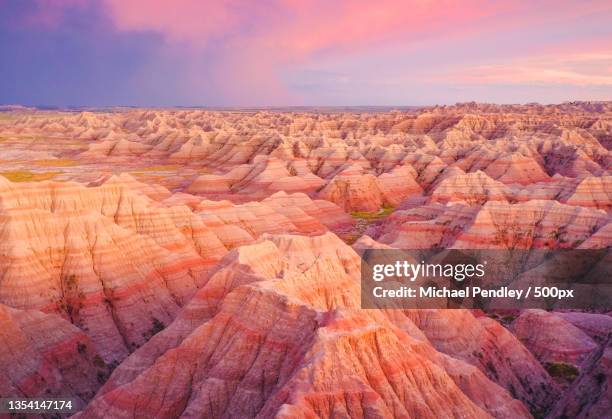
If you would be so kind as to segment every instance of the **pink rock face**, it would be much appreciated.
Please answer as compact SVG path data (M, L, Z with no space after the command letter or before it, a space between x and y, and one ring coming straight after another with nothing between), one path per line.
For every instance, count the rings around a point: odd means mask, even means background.
M608 211L612 210L612 176L604 176L600 178L588 177L581 181L571 196L567 199L566 204L575 205L599 208Z
M349 172L338 175L320 192L319 197L326 199L337 204L343 205L344 209L348 211L365 211L372 212L377 210L387 203L378 183L376 177L370 174L354 173Z
M612 317L604 314L585 313L577 312L561 312L555 314L562 318L575 326L584 332L596 341L605 341L610 330L612 330Z
M335 418L408 417L439 418L606 417L610 410L610 338L612 323L610 313L523 311L506 315L463 310L361 310L360 254L370 249L482 248L606 248L612 244L612 141L612 103L506 106L470 104L391 112L310 112L167 110L141 109L75 113L12 109L0 121L0 396L69 396L78 401L79 417ZM559 380L558 372L573 374Z
M260 203L221 207L214 210L204 202L201 217L184 206L163 206L151 200L138 190L133 190L115 180L87 188L74 184L46 183L32 184L27 188L18 188L5 180L1 214L3 244L7 257L0 262L3 270L3 283L0 289L0 301L21 308L34 308L62 314L72 322L89 331L99 351L107 362L118 361L149 338L157 324L168 324L183 305L203 282L205 274L229 248L252 242L265 232L293 232L305 234L321 234L328 228L315 217L326 219L326 224L337 228L350 226L350 218L331 203L312 200L306 196L275 195ZM35 296L19 292L26 283ZM17 237L25 244L20 247L13 245Z
M576 247L609 222L609 217L605 212L579 207L560 204L554 201L544 201L534 200L526 203L512 204L497 202L488 202L479 210L470 227L466 229L458 238L455 245L464 248L507 248Z
M110 373L109 369L97 352L90 338L76 327L56 315L43 313L33 310L16 310L0 304L0 368L2 372L0 379L0 393L5 397L67 397L74 398L78 408L82 408L92 397Z
M471 173L461 174L448 177L439 184L435 188L431 195L432 201L446 202L455 201L465 201L469 203L481 204L490 201L507 201L511 194L511 190L502 183L494 180L481 171Z
M471 417L528 417L527 409L476 369L460 361L446 358L427 343L414 338L393 324L400 319L390 319L380 312L369 313L359 309L359 291L355 278L359 274L357 254L329 233L324 236L309 238L294 236L267 236L257 243L231 252L223 263L224 267L213 276L185 309L190 326L188 331L178 325L183 316L120 365L94 402L82 413L82 417L101 417L106 414L117 415L136 409L163 417L194 414L204 409L212 416L252 417L256 415L290 417L297 415L329 417L339 413L358 412L366 417L369 413L385 416L399 415L432 417L467 415ZM159 398L148 399L151 392L163 392L167 397ZM186 386L198 389L186 399ZM181 375L169 374L170 370L181 371ZM332 277L336 279L333 283L323 279Z
M411 310L406 313L424 333L435 348L442 352L476 366L491 379L506 388L512 395L525 403L533 411L546 411L559 395L559 390L548 374L529 351L508 331L493 320L485 317L476 319L468 310Z
M498 181L509 184L528 184L548 180L549 177L539 164L533 159L518 153L513 153L508 155L497 156L493 162L485 168L485 173Z
M168 324L202 282L204 273L227 251L221 241L203 225L202 221L184 207L161 207L147 197L116 183L87 188L76 184L47 182L19 187L3 179L0 205L1 247L4 256L0 261L3 281L0 290L0 302L18 308L57 312L88 332L105 362L119 361L134 348L147 340L155 323Z

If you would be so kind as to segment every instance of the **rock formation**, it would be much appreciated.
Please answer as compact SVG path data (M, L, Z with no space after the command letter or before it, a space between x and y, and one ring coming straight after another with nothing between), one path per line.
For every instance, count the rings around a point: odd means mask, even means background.
M73 397L82 417L352 417L605 417L610 409L611 312L551 311L405 310L361 309L359 255L370 249L574 249L608 248L612 243L612 102L574 102L557 105L493 105L472 103L389 112L293 110L289 112L265 110L129 109L72 112L9 108L0 120L0 371L0 397Z

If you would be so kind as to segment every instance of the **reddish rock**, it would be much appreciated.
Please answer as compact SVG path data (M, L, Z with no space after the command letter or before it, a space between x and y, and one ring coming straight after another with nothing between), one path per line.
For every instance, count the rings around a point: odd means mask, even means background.
M543 363L556 363L563 362L579 366L597 348L597 344L586 334L559 315L541 310L526 310L511 324L511 330L531 352Z
M82 408L93 396L110 372L109 368L98 354L93 343L86 334L57 315L44 313L34 310L16 310L0 304L0 371L0 397L26 398L49 397L73 398L77 410Z

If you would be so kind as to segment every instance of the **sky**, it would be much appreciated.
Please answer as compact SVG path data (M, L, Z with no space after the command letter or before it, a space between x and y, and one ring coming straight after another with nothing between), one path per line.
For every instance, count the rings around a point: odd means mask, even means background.
M390 106L448 104L470 101L501 103L556 103L573 100L612 100L612 1L542 0L215 0L0 0L0 103L55 106L212 106Z

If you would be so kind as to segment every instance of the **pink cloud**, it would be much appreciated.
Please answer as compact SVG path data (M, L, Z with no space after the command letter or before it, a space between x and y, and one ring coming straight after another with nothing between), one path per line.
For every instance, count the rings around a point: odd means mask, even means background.
M457 27L497 14L520 10L522 6L510 1L465 0L461 2L449 0L415 0L411 1L391 0L380 0L375 2L368 0L337 1L317 0L275 0L256 2L248 0L224 0L212 1L190 0L105 0L109 13L119 30L130 31L156 31L171 39L203 45L213 40L234 37L256 42L259 46L286 48L281 55L299 56L331 48L351 48L372 44L388 39L400 40L411 35L426 33L452 33Z
M281 81L280 72L289 67L307 62L318 54L338 55L365 51L382 44L404 44L421 38L450 36L463 30L472 30L471 24L480 21L483 26L487 17L521 9L512 1L465 0L461 2L449 0L415 0L411 1L393 0L380 0L375 2L368 0L270 0L266 1L234 0L207 1L189 0L166 1L160 0L105 0L109 15L119 31L152 31L163 35L168 42L188 46L194 58L205 48L218 48L214 61L207 63L216 78L216 84L220 85L230 98L239 102L249 101L260 104L264 97L278 103L296 102ZM196 64L190 73L195 84L199 76Z
M119 30L159 32L171 40L180 40L202 45L214 40L226 40L234 37L261 47L281 48L280 55L298 57L329 49L353 49L375 45L385 41L398 42L424 37L452 37L462 33L523 23L531 20L542 21L587 14L610 9L610 2L603 0L591 1L587 3L574 0L543 1L435 0L264 0L260 1L244 0L104 0L111 16Z
M612 74L610 70L612 66L612 51L591 51L593 52L571 53L556 55L541 54L540 56L514 59L509 61L469 67L451 74L444 75L437 78L463 83L490 84L534 84L592 86L612 86Z
M514 1L510 0L377 0L260 0L99 0L35 0L35 7L27 17L33 21L58 23L69 9L100 4L119 31L150 31L162 34L169 42L180 41L197 47L239 43L245 47L268 48L275 51L275 56L300 60L314 53L328 51L353 51L391 43L398 44L426 38L452 38L467 33L471 34L531 22L539 23L612 10L609 0L582 2L575 0Z

